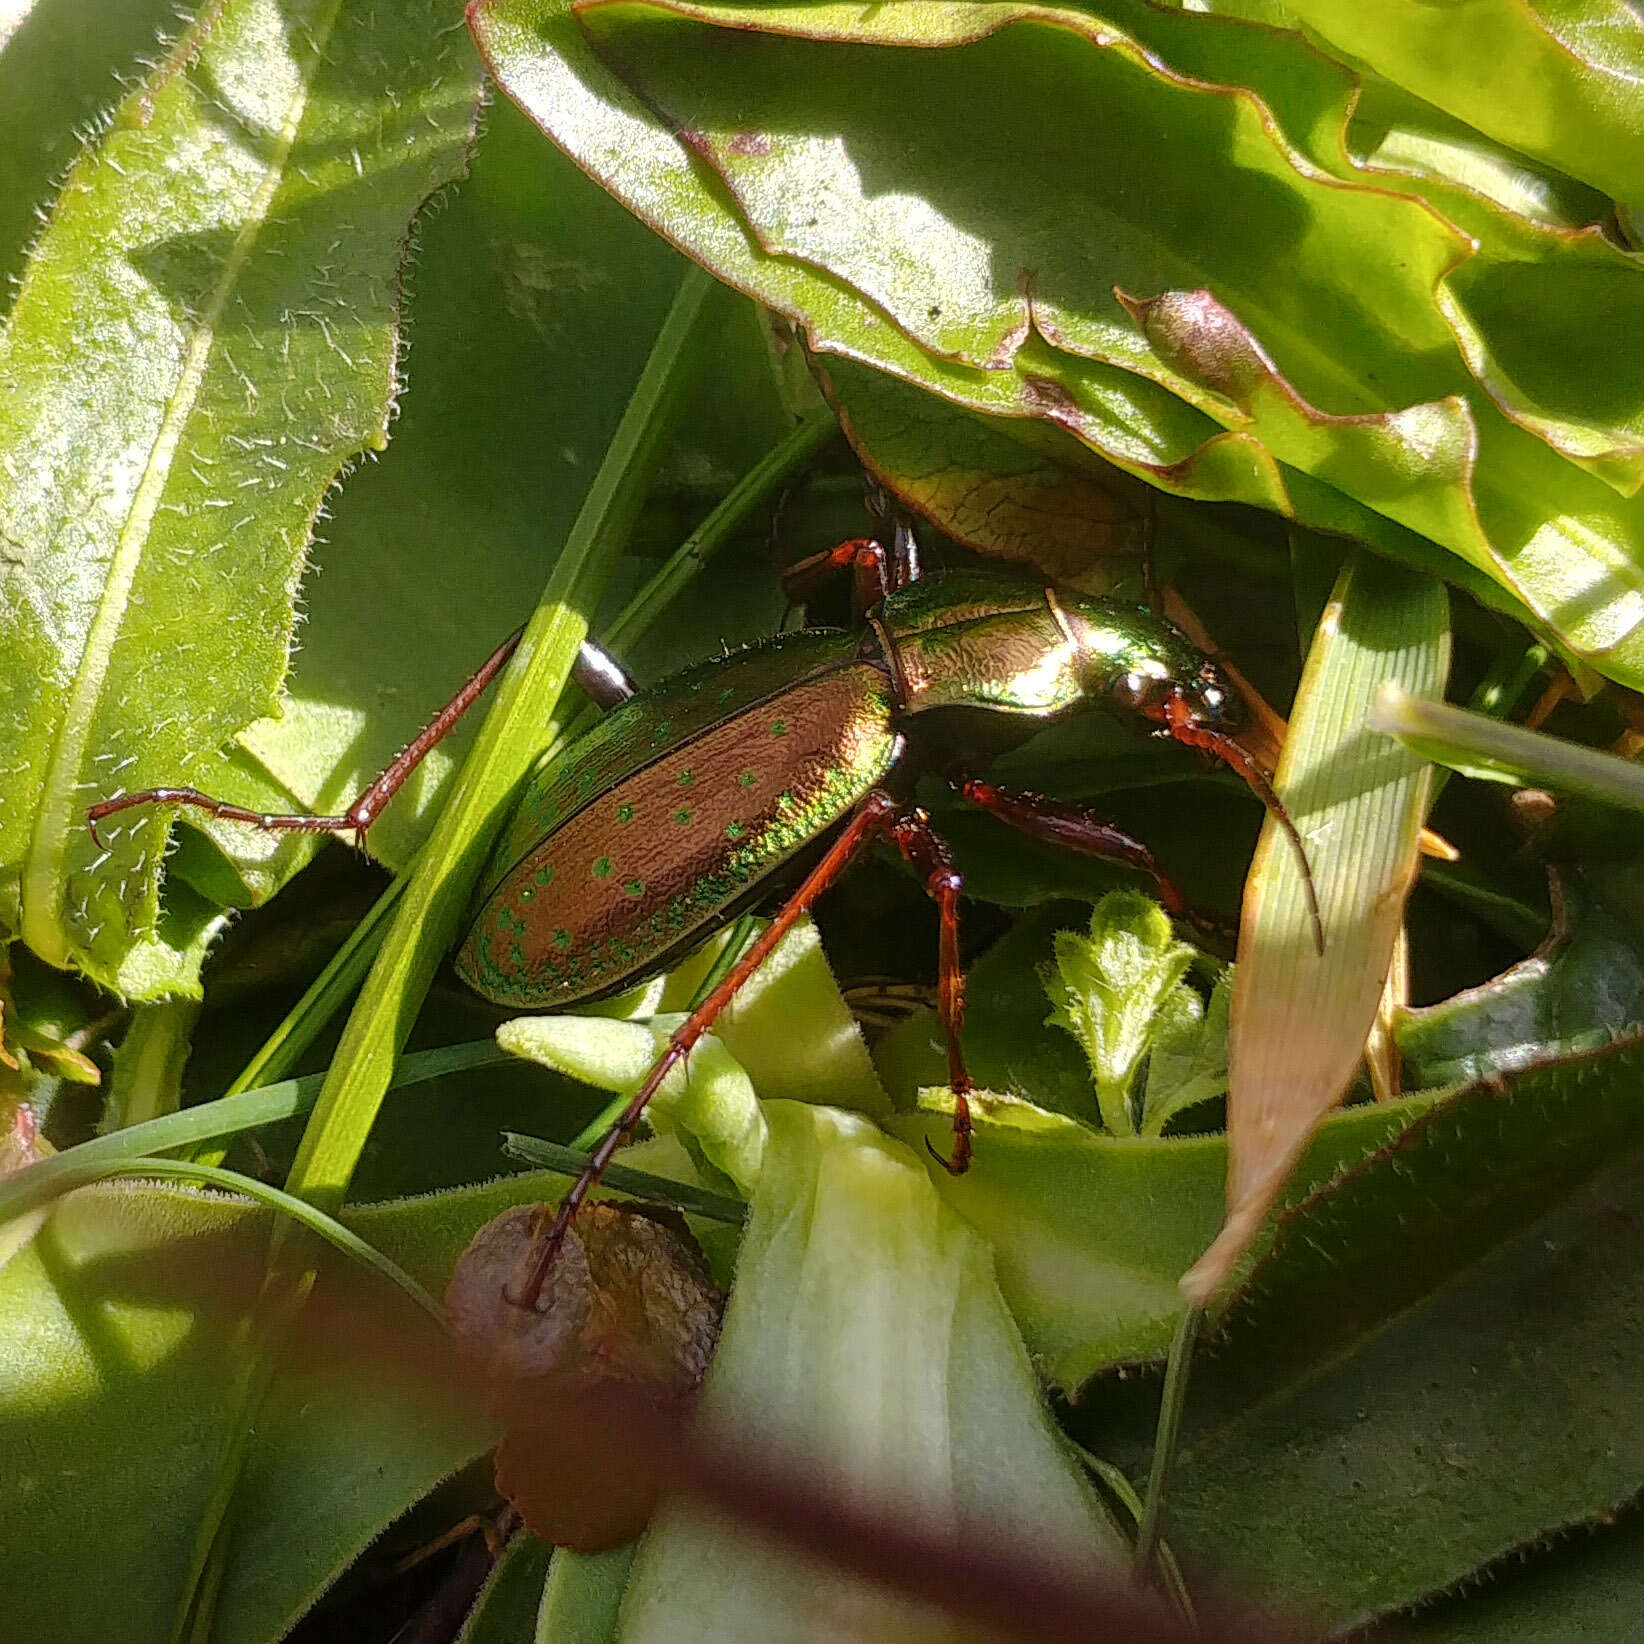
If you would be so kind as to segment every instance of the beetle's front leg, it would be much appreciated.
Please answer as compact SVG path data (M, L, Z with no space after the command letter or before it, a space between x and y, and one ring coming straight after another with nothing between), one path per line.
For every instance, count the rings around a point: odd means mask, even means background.
M1172 915L1196 921L1196 917L1175 881L1161 870L1146 845L1080 807L1031 794L1012 793L975 778L956 777L952 785L961 796L1026 835L1084 854L1120 863L1147 873L1154 880L1161 902Z

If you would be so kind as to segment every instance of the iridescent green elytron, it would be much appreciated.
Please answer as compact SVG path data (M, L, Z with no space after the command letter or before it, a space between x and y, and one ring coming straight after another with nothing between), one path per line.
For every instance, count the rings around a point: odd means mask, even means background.
M1100 703L1147 718L1167 689L1186 694L1207 717L1236 729L1236 703L1205 658L1171 627L1144 610L1052 590L1026 578L965 573L923 578L890 595L872 615L866 636L831 630L798 631L684 671L618 707L533 781L491 859L474 924L457 958L458 971L480 994L510 1007L557 1008L621 989L663 966L743 908L767 896L783 870L830 834L875 786L903 783L946 760L954 712L991 721L984 759L1054 718Z

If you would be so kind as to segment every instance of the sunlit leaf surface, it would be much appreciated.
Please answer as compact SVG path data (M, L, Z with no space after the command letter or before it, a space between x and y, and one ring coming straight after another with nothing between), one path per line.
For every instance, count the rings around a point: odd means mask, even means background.
M190 983L190 951L130 956L154 926L157 860L166 818L122 818L100 852L80 822L87 803L125 789L197 777L208 755L269 707L285 668L296 587L314 513L338 470L362 449L383 444L394 398L399 274L409 220L423 199L461 166L479 87L471 58L433 3L384 13L315 0L228 0L201 40L181 45L73 168L32 258L0 348L0 529L6 545L4 662L0 664L0 775L0 920L52 963L74 963L134 993Z

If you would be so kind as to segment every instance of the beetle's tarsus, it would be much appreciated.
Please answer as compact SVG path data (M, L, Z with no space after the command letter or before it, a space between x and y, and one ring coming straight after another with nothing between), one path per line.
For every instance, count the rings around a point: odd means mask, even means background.
M957 1177L967 1173L973 1157L967 1132L963 1144L956 1138L953 1154L949 1156L937 1150L929 1138L925 1138L925 1146L930 1155L950 1176Z

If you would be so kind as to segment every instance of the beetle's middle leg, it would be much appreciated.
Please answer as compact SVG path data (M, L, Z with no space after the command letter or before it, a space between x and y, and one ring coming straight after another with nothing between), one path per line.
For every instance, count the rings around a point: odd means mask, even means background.
M158 787L127 793L87 808L86 823L100 846L97 824L112 814L146 804L176 804L201 809L215 818L243 823L267 831L352 833L362 847L368 828L431 750L443 740L490 685L515 652L524 630L519 628L504 641L389 766L370 783L344 812L332 815L261 813L218 799L190 786ZM571 677L601 709L610 709L635 694L635 686L617 661L599 647L585 640L572 664Z
M972 1154L972 1127L968 1097L973 1088L963 1057L961 1039L965 1008L964 975L959 949L959 899L963 885L947 844L931 826L929 816L921 807L904 811L891 825L891 835L907 864L923 877L925 889L938 906L940 921L938 976L938 1013L946 1040L950 1089L954 1098L952 1153L944 1159L927 1141L927 1148L950 1174L961 1175L970 1165Z

